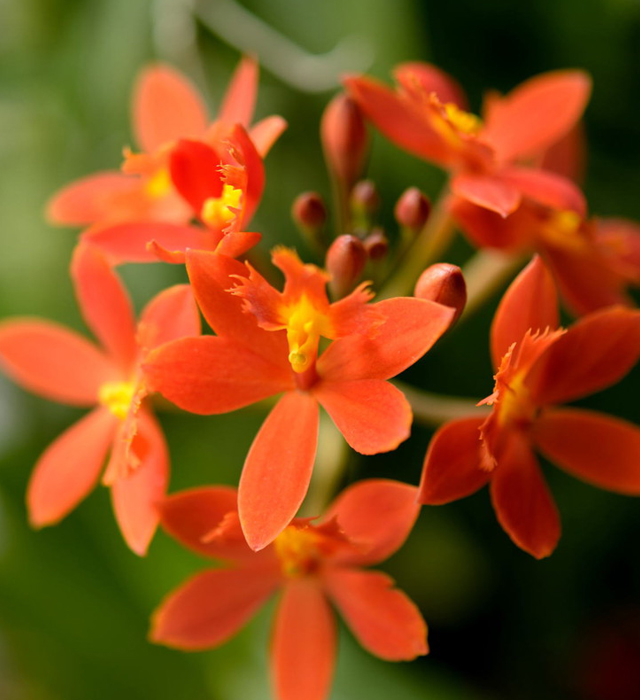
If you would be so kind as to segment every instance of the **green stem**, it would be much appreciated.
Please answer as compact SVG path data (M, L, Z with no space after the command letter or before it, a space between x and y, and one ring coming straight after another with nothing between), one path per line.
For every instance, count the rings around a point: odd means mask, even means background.
M318 444L318 449L313 476L308 495L304 502L301 514L308 517L318 516L324 512L337 491L347 466L349 455L349 448L342 436L331 420L327 415L321 414Z
M455 231L454 222L448 211L446 200L449 192L445 191L440 197L423 229L406 251L396 269L382 287L377 297L378 300L410 294L418 278L427 266L437 261L450 244Z
M426 392L401 382L394 381L395 386L401 390L411 405L416 421L426 426L435 427L452 420L473 415L479 417L489 414L491 409L487 406L478 407L475 400L470 398L461 398L434 394Z
M522 264L527 257L522 254L511 254L489 249L480 249L466 264L462 270L467 285L467 301L462 317L463 319L475 311L504 285L505 283Z

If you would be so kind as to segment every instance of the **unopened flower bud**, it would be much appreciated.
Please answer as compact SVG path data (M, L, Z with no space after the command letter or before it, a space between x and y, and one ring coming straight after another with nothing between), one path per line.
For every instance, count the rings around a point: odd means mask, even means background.
M374 182L370 180L362 180L355 185L351 193L350 202L352 210L359 215L368 219L378 211L380 204L380 196L377 188Z
M309 242L314 248L323 250L326 245L323 241L322 231L327 219L327 210L324 201L320 195L314 192L304 192L297 196L293 203L291 212L293 220L303 235L307 238Z
M369 258L373 261L377 261L383 259L388 254L389 246L389 242L383 231L380 229L375 229L371 234L364 239L363 243Z
M341 298L353 290L363 271L367 260L367 252L362 241L353 235L341 235L334 240L329 249L326 258L326 269L331 275L329 286L335 298Z
M292 207L292 216L296 224L302 228L319 229L325 225L327 218L327 211L326 206L322 198L318 193L312 192L304 192L297 196Z
M424 195L417 187L411 187L406 190L397 201L394 212L396 220L401 227L410 231L418 232L423 228L429 217L431 209L431 204L429 198Z
M445 306L455 309L456 312L451 322L451 326L457 321L465 306L467 297L466 284L460 268L454 265L445 263L437 263L427 268L421 275L416 284L414 295L418 298L434 301Z
M337 180L342 188L347 192L358 178L362 172L368 151L368 134L362 114L356 102L346 95L342 93L333 98L325 110L321 122L321 139L326 160L330 171Z

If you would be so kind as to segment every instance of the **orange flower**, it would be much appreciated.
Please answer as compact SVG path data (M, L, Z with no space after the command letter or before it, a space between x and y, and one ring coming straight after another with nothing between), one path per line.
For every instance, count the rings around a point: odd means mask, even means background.
M394 73L398 86L395 91L373 79L365 77L349 77L344 82L350 94L380 131L398 146L451 171L450 187L454 195L506 217L516 210L524 197L549 206L584 213L584 199L578 188L570 181L552 172L522 165L526 160L537 157L571 131L582 114L590 92L590 79L584 72L572 70L550 72L530 79L504 97L491 94L484 107L483 120L466 111L466 101L458 85L442 71L427 63L409 63L398 66Z
M149 391L140 365L149 351L175 338L199 334L199 316L189 286L179 285L164 291L148 304L135 326L130 302L121 284L98 251L81 245L76 251L72 265L76 293L83 316L102 344L100 349L74 332L52 323L30 318L8 320L0 324L0 364L6 372L25 388L52 400L75 406L94 406L92 411L53 442L39 459L28 486L27 502L31 523L37 527L53 524L68 514L94 487L109 449L112 453L102 482L110 486L116 518L129 548L141 555L145 553L159 520L155 505L165 493L169 467L167 450L161 430L152 414L142 401Z
M489 482L492 501L500 524L519 547L539 558L551 554L560 536L560 519L534 454L534 449L568 472L599 487L626 494L640 495L640 429L626 421L588 410L557 406L606 388L623 378L640 357L640 312L616 306L587 315L567 330L559 329L556 294L552 278L537 257L512 284L498 308L491 331L491 347L496 381L494 393L482 402L494 406L487 420L472 417L447 423L435 435L426 456L420 491L421 503L442 504L468 495Z
M211 414L228 412L284 392L257 435L245 461L239 488L239 510L242 527L250 546L257 551L270 543L290 523L306 494L315 458L318 433L318 403L325 408L351 447L365 455L393 450L409 435L412 412L402 393L386 381L417 361L449 326L454 310L424 299L398 298L367 306L371 294L362 286L338 302L329 304L325 289L328 276L313 265L303 265L293 251L279 249L273 255L274 263L284 272L286 281L283 293L272 288L255 270L225 256L195 251L187 252L187 268L199 306L217 336L178 340L150 354L144 366L151 386L182 408L196 413ZM320 337L334 340L319 357Z
M341 494L318 523L294 519L269 547L256 554L247 547L239 525L235 490L227 487L210 487L191 490L167 498L161 508L162 526L181 543L203 555L227 560L231 566L200 572L167 597L154 614L150 636L152 641L185 650L197 650L218 646L234 635L279 588L281 593L276 614L271 647L271 666L277 700L323 700L328 696L335 663L336 627L329 600L335 605L360 643L370 652L386 660L410 660L427 652L426 625L415 605L381 572L361 570L363 566L379 563L395 552L404 542L418 516L415 487L387 480L370 480L356 483Z
M55 196L49 204L48 215L54 223L66 225L94 225L83 237L103 250L114 263L129 261L144 262L157 260L157 255L174 262L187 247L214 249L223 241L226 230L239 231L249 220L259 201L264 183L262 159L287 124L279 117L269 117L246 132L252 118L257 88L257 64L253 58L243 58L228 89L217 120L209 126L205 106L199 94L183 76L169 66L157 65L144 70L137 84L133 102L133 123L136 139L145 153L135 154L126 149L123 173L111 172L99 173L72 183ZM232 247L246 249L258 241L258 234L243 235L241 243L234 241ZM204 224L205 228L187 225L194 216ZM222 246L229 255L229 241ZM156 243L147 251L147 246L152 240Z
M450 205L453 216L476 245L517 252L524 251L537 251L552 272L562 296L573 312L580 315L614 304L632 305L632 301L626 292L627 286L640 286L640 225L621 219L584 219L574 212L549 209L529 201L522 204L518 210L505 219L494 213L458 198L452 198Z

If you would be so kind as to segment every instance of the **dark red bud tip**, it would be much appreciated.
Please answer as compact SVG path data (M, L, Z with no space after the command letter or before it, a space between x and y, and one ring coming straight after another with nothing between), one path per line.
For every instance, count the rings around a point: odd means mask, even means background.
M380 196L377 188L374 182L370 180L362 180L355 185L351 193L350 202L352 208L356 214L368 218L377 212L380 206Z
M345 186L349 188L358 178L362 172L368 151L368 135L363 116L356 102L346 95L342 93L333 98L325 110L321 122L321 139L328 167L332 174Z
M388 254L389 248L389 242L383 231L380 229L375 229L371 234L364 239L363 243L369 258L374 261L381 260Z
M396 220L401 227L414 231L419 231L424 227L429 217L431 210L431 203L428 197L415 187L411 187L406 190L397 201L394 212Z
M326 260L326 269L331 275L330 288L335 298L341 298L352 291L355 285L359 280L367 261L367 252L362 241L353 235L341 235L334 240L327 253Z
M456 322L463 310L467 300L466 284L460 268L454 265L445 263L437 263L427 268L421 275L416 284L414 295L418 298L434 301L448 307L453 308L456 312L452 320L451 325Z
M305 192L298 195L294 201L292 208L292 217L295 223L301 228L314 231L323 227L327 219L327 211L326 206L321 196L314 192Z

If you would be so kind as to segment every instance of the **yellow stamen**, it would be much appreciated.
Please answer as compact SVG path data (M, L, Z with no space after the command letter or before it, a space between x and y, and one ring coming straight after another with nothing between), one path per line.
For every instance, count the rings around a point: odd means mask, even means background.
M105 383L100 387L98 397L99 403L107 407L111 413L121 420L125 420L132 402L136 387L133 382L115 381Z
M576 213L572 211L557 211L550 215L546 222L541 227L542 237L549 243L557 247L573 249L580 248L584 245L585 240L581 233L582 218Z
M316 308L307 296L303 295L296 303L284 309L283 314L285 320L289 347L289 361L294 371L300 373L306 371L316 359L320 335L327 335L328 318Z
M171 179L167 168L160 168L148 180L145 187L147 194L154 199L158 199L167 195L171 188Z
M281 569L286 576L295 578L313 573L317 568L321 556L318 547L319 536L310 528L299 528L291 524L275 539L274 543L276 553L280 561Z
M533 420L535 412L535 406L531 403L530 393L528 389L524 384L525 373L519 373L512 377L508 383L503 385L500 389L498 405L498 420L501 425L510 424L528 424Z
M225 184L220 198L210 198L205 201L202 208L201 215L202 220L208 225L212 227L223 227L227 225L235 218L237 214L236 210L240 208L242 194L242 190L235 188L231 185Z
M479 117L473 114L460 109L456 104L450 102L443 105L447 117L454 127L460 131L467 134L476 134L482 129L483 123Z

